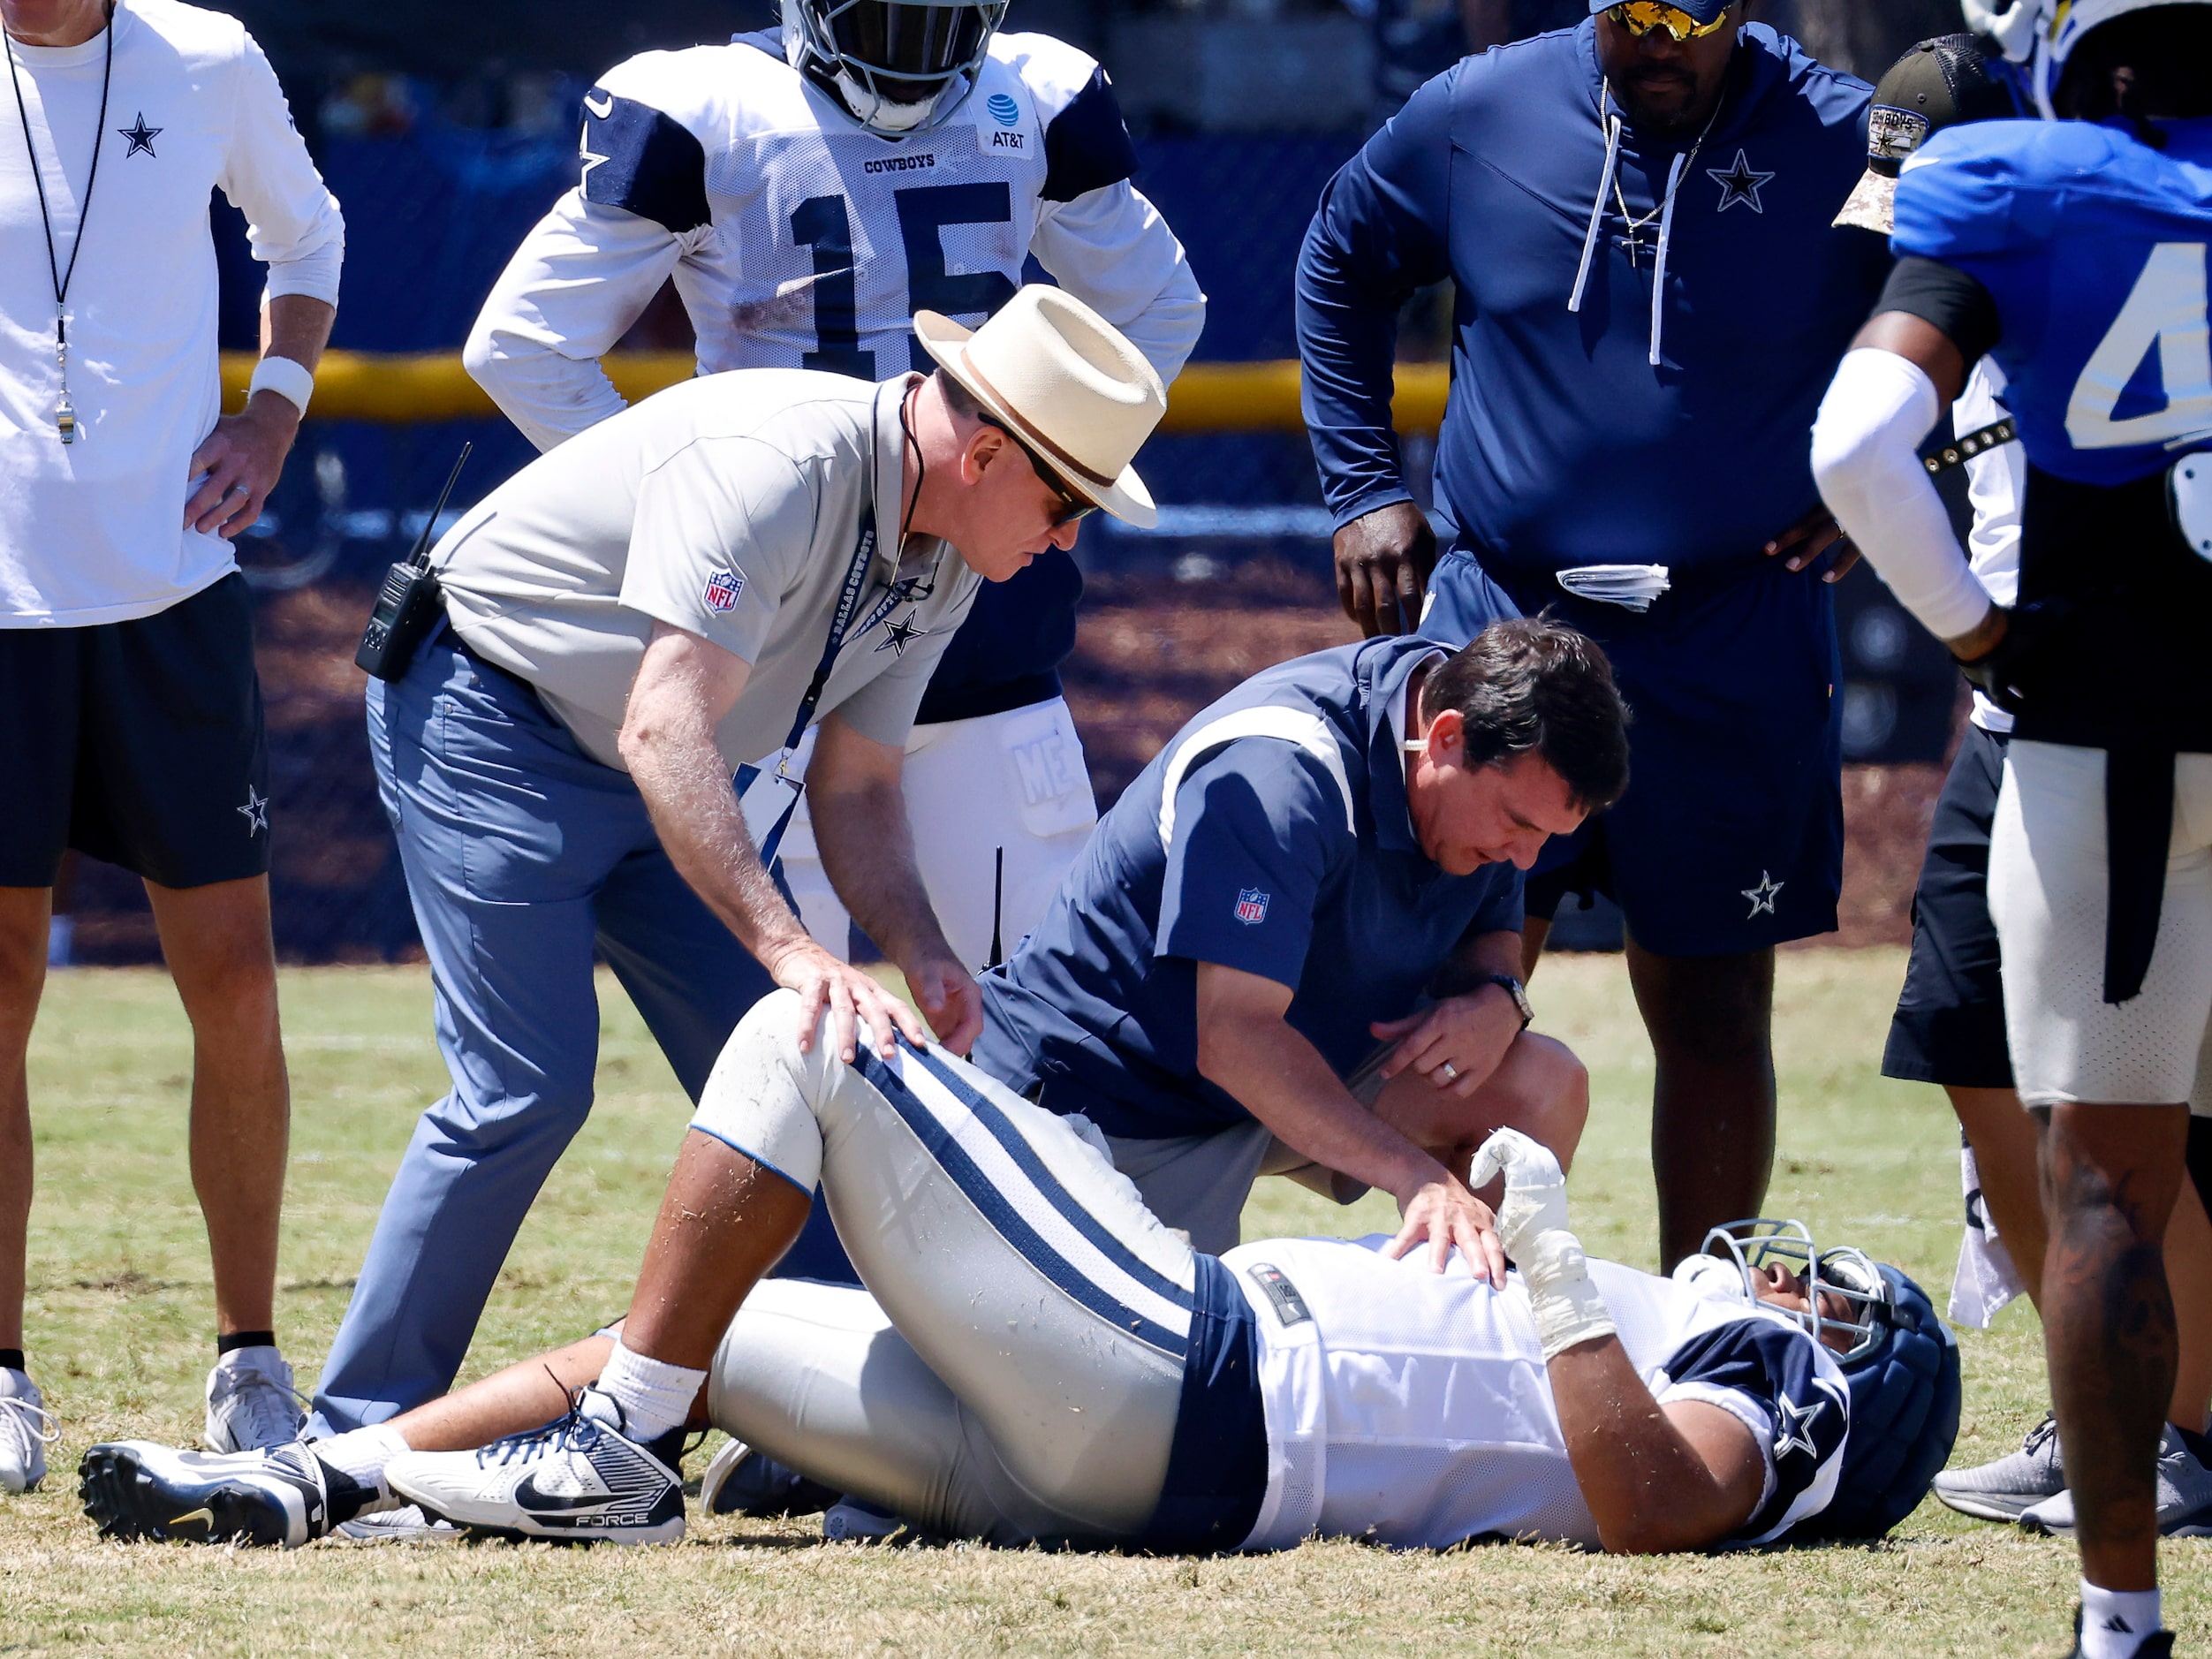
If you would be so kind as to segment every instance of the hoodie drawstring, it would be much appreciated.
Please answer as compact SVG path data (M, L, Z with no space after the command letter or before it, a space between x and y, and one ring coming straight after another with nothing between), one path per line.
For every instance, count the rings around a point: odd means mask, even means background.
M1649 352L1649 364L1655 367L1661 366L1666 283L1670 237L1678 190L1690 156L1678 154L1671 167L1664 201L1656 254L1653 292Z
M1568 307L1571 314L1579 314L1601 231L1608 196L1616 180L1623 124L1617 115L1606 114L1607 148L1603 170L1589 223L1576 279Z
M1694 163L1718 119L1726 101L1724 97L1716 107L1690 150L1673 158L1661 205L1655 210L1660 220L1653 289L1648 361L1653 367L1662 367L1666 284L1673 217L1678 191L1691 164ZM1605 162L1586 236L1573 289L1567 307L1571 314L1580 314L1601 235L1609 194L1619 197L1618 169L1624 125L1621 117L1606 108L1610 95L1610 83L1600 89L1600 111L1607 139ZM1636 232L1650 222L1650 215L1631 220L1624 198L1619 206L1632 242Z

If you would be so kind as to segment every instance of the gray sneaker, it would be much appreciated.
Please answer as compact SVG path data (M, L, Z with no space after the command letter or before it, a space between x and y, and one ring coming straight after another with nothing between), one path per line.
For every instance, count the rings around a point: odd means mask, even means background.
M2156 1470L2157 1524L2162 1535L2175 1537L2212 1537L2212 1470L2171 1424L2166 1426L2160 1445ZM2072 1538L2075 1532L2074 1508L2071 1491L2064 1491L2021 1511L2019 1523L2030 1533Z
M365 1542L451 1541L461 1538L464 1530L442 1519L427 1515L418 1504L402 1504L396 1507L361 1514L336 1528L338 1534L350 1540Z
M210 1452L227 1453L272 1449L299 1441L306 1419L291 1367L273 1345L236 1349L220 1358L207 1379L204 1443Z
M1993 1521L2015 1521L2030 1507L2061 1495L2066 1489L2055 1419L2047 1412L2042 1420L2027 1433L2018 1451L1977 1466L1943 1472L1936 1476L1933 1489L1940 1501L1961 1513Z

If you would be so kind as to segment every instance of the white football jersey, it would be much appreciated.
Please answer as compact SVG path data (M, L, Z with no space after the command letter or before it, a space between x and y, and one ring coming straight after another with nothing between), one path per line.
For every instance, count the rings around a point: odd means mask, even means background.
M1258 1312L1259 1367L1269 1445L1269 1489L1246 1549L1288 1548L1307 1535L1360 1537L1405 1548L1443 1548L1481 1534L1599 1543L1568 1458L1527 1294L1516 1273L1502 1292L1475 1279L1457 1254L1445 1274L1431 1272L1424 1252L1392 1261L1380 1236L1363 1240L1272 1240L1244 1246L1224 1256ZM1729 1411L1749 1427L1763 1450L1767 1478L1760 1504L1735 1542L1766 1542L1824 1507L1834 1495L1849 1427L1849 1390L1835 1360L1792 1320L1733 1296L1595 1260L1589 1266L1631 1361L1658 1402L1697 1399Z
M933 366L910 336L912 314L927 307L976 326L1015 292L1028 255L1127 335L1170 381L1196 343L1205 304L1174 235L1130 182L1137 161L1109 82L1091 57L1047 35L997 34L970 95L940 126L891 139L860 127L838 100L786 63L776 34L763 32L714 46L642 54L610 70L584 98L580 182L526 238L489 299L466 350L470 370L540 447L548 448L622 406L595 365L670 276L694 325L701 372L756 367L814 367L875 380Z
M586 201L626 208L664 223L685 245L674 278L697 328L702 370L769 366L826 368L872 380L935 365L910 342L910 316L926 307L976 324L1013 294L1047 195L1062 201L1132 176L1136 158L1098 66L1081 52L1043 35L1001 34L994 39L973 91L943 125L893 140L859 126L834 97L771 52L773 35L633 58L607 73L587 100L581 188Z

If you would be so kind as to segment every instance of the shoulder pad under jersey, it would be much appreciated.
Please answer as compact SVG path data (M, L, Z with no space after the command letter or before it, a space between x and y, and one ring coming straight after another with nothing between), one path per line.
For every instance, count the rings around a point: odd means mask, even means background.
M1040 194L1046 201L1064 201L1135 176L1138 161L1110 80L1095 61L1079 49L1046 34L1003 32L995 38L974 99L982 101L978 120L993 117L992 98L1017 97L1029 103L1044 134L1047 176ZM1015 86L999 85L1000 76L1011 77Z

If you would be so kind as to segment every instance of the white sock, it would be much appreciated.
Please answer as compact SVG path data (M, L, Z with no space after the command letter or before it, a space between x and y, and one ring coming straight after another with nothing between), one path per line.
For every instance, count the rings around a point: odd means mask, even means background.
M2114 1591L2093 1585L2085 1579L2080 1584L2083 1617L2080 1646L2084 1659L2132 1659L2143 1640L2162 1629L2161 1595L2157 1588L2141 1592Z
M385 1496L384 1471L390 1459L411 1450L403 1436L389 1424L379 1424L312 1443L309 1450L314 1457L362 1485Z
M597 1382L596 1390L612 1398L623 1410L625 1436L637 1443L651 1442L685 1423L708 1373L703 1369L691 1369L663 1362L633 1352L619 1338Z

